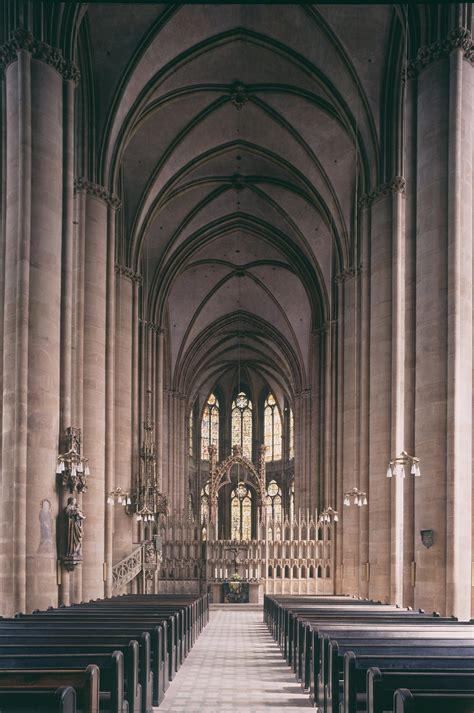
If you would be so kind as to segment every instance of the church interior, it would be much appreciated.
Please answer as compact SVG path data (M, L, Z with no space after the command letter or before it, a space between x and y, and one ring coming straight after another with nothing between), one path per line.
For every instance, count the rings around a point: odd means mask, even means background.
M210 602L212 607L247 605L279 630L269 599L347 596L469 621L473 616L473 269L474 51L471 4L121 3L4 0L0 8L1 123L0 284L0 493L0 613L4 618L124 595Z

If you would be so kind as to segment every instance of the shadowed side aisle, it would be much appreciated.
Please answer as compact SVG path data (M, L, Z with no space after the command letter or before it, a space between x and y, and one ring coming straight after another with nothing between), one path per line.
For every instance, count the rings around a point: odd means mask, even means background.
M255 713L272 711L289 713L312 708L309 699L295 679L263 622L263 610L233 608L211 610L209 623L205 628L167 691L163 702L157 710L172 713L221 713L230 712Z

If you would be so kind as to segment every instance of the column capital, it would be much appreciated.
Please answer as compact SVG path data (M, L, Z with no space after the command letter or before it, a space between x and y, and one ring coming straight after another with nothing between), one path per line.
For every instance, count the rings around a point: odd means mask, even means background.
M315 336L322 336L328 332L334 327L337 325L337 320L327 320L326 322L322 324L317 328L314 329L312 333Z
M75 192L85 192L86 194L99 199L115 210L119 210L121 206L121 201L117 196L104 187L83 177L79 177L74 180L74 188Z
M80 79L80 72L77 66L74 62L65 59L61 50L53 47L35 38L32 33L22 28L18 28L11 33L10 39L5 42L0 48L0 71L5 71L10 64L17 60L18 52L22 50L28 51L34 59L39 60L55 69L66 80L71 80L77 85Z
M408 62L403 79L409 79L414 78L426 67L433 62L446 57L454 50L459 49L463 51L464 58L472 64L474 64L474 47L471 33L466 27L458 27L448 33L449 34L443 40L439 40L431 44L419 48L416 57Z
M343 283L357 276L361 273L362 269L362 264L345 268L335 275L334 280L336 284Z
M139 285L142 281L142 275L134 271L129 267L117 264L115 266L115 272L127 278L132 282Z
M359 200L359 207L363 208L369 205L378 199L394 193L398 193L405 194L406 186L406 179L402 176L395 176L394 178L376 187L372 192L364 194Z
M295 400L303 400L311 398L312 392L312 388L305 388L307 389L303 389L299 392L295 392Z

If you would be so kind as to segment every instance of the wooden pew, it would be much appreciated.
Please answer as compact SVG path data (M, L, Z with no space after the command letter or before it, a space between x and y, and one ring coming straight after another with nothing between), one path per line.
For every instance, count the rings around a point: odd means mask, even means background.
M28 690L24 688L15 689L11 688L0 691L0 704L2 713L30 713L34 710L37 713L76 713L76 693L74 688L70 686L64 686L52 691L34 689Z
M52 703L58 689L70 689L74 691L74 710L77 702L79 708L85 713L99 713L100 673L98 665L90 664L84 669L62 669L57 670L31 669L0 670L0 711L14 704L27 706L28 702L32 711L38 707ZM58 694L60 704L71 706L71 693Z
M357 646L350 652L357 656L372 656L374 660L382 661L391 656L405 657L407 661L415 660L422 663L418 668L423 669L423 662L437 658L452 661L458 658L469 659L474 663L474 645L472 641L459 644L435 643L428 645L423 641L413 639L404 647L402 642L395 641L390 645ZM344 701L344 711L356 711L357 695L366 691L366 683L365 676L348 676L344 667L344 656L348 651L347 647L340 647L336 641L330 641L330 647L329 670L324 692L327 710L339 713L339 702ZM450 668L456 668L456 664L452 663Z
M378 667L383 672L390 671L407 672L411 671L420 673L427 672L445 671L447 673L474 672L474 656L427 656L423 654L374 656L365 654L356 655L353 651L344 653L344 693L343 710L350 709L354 705L353 701L356 697L357 689L361 690L363 684L361 680L366 681L368 668ZM450 709L446 709L446 713L451 713ZM362 679L357 682L357 678Z
M66 680L71 671L85 668L91 664L97 665L100 670L100 699L108 702L108 707L115 713L141 713L141 688L137 680L130 680L127 699L128 706L125 701L124 690L124 659L122 651L116 651L112 654L39 654L31 653L23 655L10 655L0 654L0 671L7 671L12 675L18 670L54 669L54 674L64 670ZM135 641L136 647L138 656L138 645Z
M400 689L395 692L394 696L393 709L394 713L471 713L474 709L474 693L460 692L456 691L430 692L413 692L407 689Z
M381 713L391 709L395 691L400 688L404 687L413 691L427 691L431 690L444 691L452 690L474 692L474 672L448 672L444 671L426 672L421 673L416 671L382 671L378 668L374 667L367 670L366 697L365 702L367 713ZM358 698L357 708L364 704L364 699Z
M0 645L6 636L21 636L20 632L23 632L24 639L40 640L44 637L53 637L65 636L67 641L69 637L85 637L86 642L99 635L107 644L117 642L117 649L122 645L124 636L127 644L132 637L136 637L140 642L140 658L143 662L139 666L139 673L141 682L148 686L145 690L146 701L152 696L153 705L159 705L169 682L169 661L168 650L164 639L168 630L167 625L163 626L148 627L149 631L144 631L147 625L139 624L132 624L127 620L120 624L117 620L104 622L100 621L96 622L82 619L64 621L56 619L51 620L40 617L33 617L29 619L25 618L10 620L0 620ZM145 653L147 648L145 644L146 638L151 634L151 654ZM151 662L145 663L148 657ZM151 668L153 675L148 674Z
M135 641L118 642L112 643L105 641L97 643L78 641L72 636L68 642L58 642L51 638L46 643L42 640L32 643L31 638L28 643L19 643L15 637L10 637L9 643L0 643L0 655L11 656L22 656L33 652L37 654L54 654L58 656L73 654L89 655L93 658L95 654L110 654L115 650L121 651L124 655L125 689L129 690L128 678L138 665L138 678L141 688L142 703L141 710L145 713L152 713L153 702L152 704L153 675L150 668L150 637L148 632L143 632L137 661ZM136 678L135 672L132 680Z
M44 621L48 620L48 627L62 628L70 625L74 627L83 626L103 628L107 626L114 627L119 631L125 628L136 628L137 632L148 631L153 627L166 625L166 638L163 630L163 637L166 643L167 677L167 682L173 679L175 674L179 667L177 643L177 618L175 614L163 615L159 613L137 614L119 610L111 613L106 611L102 612L95 609L91 610L69 609L64 608L58 611L42 612L32 615L22 616L16 619L17 623L23 621L26 629L35 621L44 625ZM0 619L0 628L4 625Z

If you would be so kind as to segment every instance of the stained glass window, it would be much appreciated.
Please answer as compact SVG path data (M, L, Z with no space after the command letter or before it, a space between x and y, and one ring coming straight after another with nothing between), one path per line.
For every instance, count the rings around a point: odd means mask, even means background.
M209 480L201 490L200 503L200 515L201 525L206 525L209 521Z
M231 539L239 541L247 540L251 540L251 501L252 495L250 490L246 487L244 483L240 482L231 494Z
M209 460L209 454L208 449L211 444L217 447L217 461L219 458L219 403L214 394L211 393L204 408L201 425L201 460Z
M292 409L290 407L289 412L289 459L294 458L294 417Z
M193 410L194 412L194 407L192 407L190 412L189 423L189 455L193 457L193 433L194 417Z
M282 442L282 427L280 414L274 396L270 393L265 401L264 414L264 441L267 448L265 455L266 461L281 460Z
M241 445L244 456L250 459L252 458L252 403L244 392L240 392L232 404L232 445Z
M282 518L282 497L281 490L276 481L272 479L267 487L267 496L265 502L268 517L276 522L281 522Z
M290 487L289 497L290 507L290 518L290 522L293 522L294 518L294 511L295 495L294 482L293 482Z

